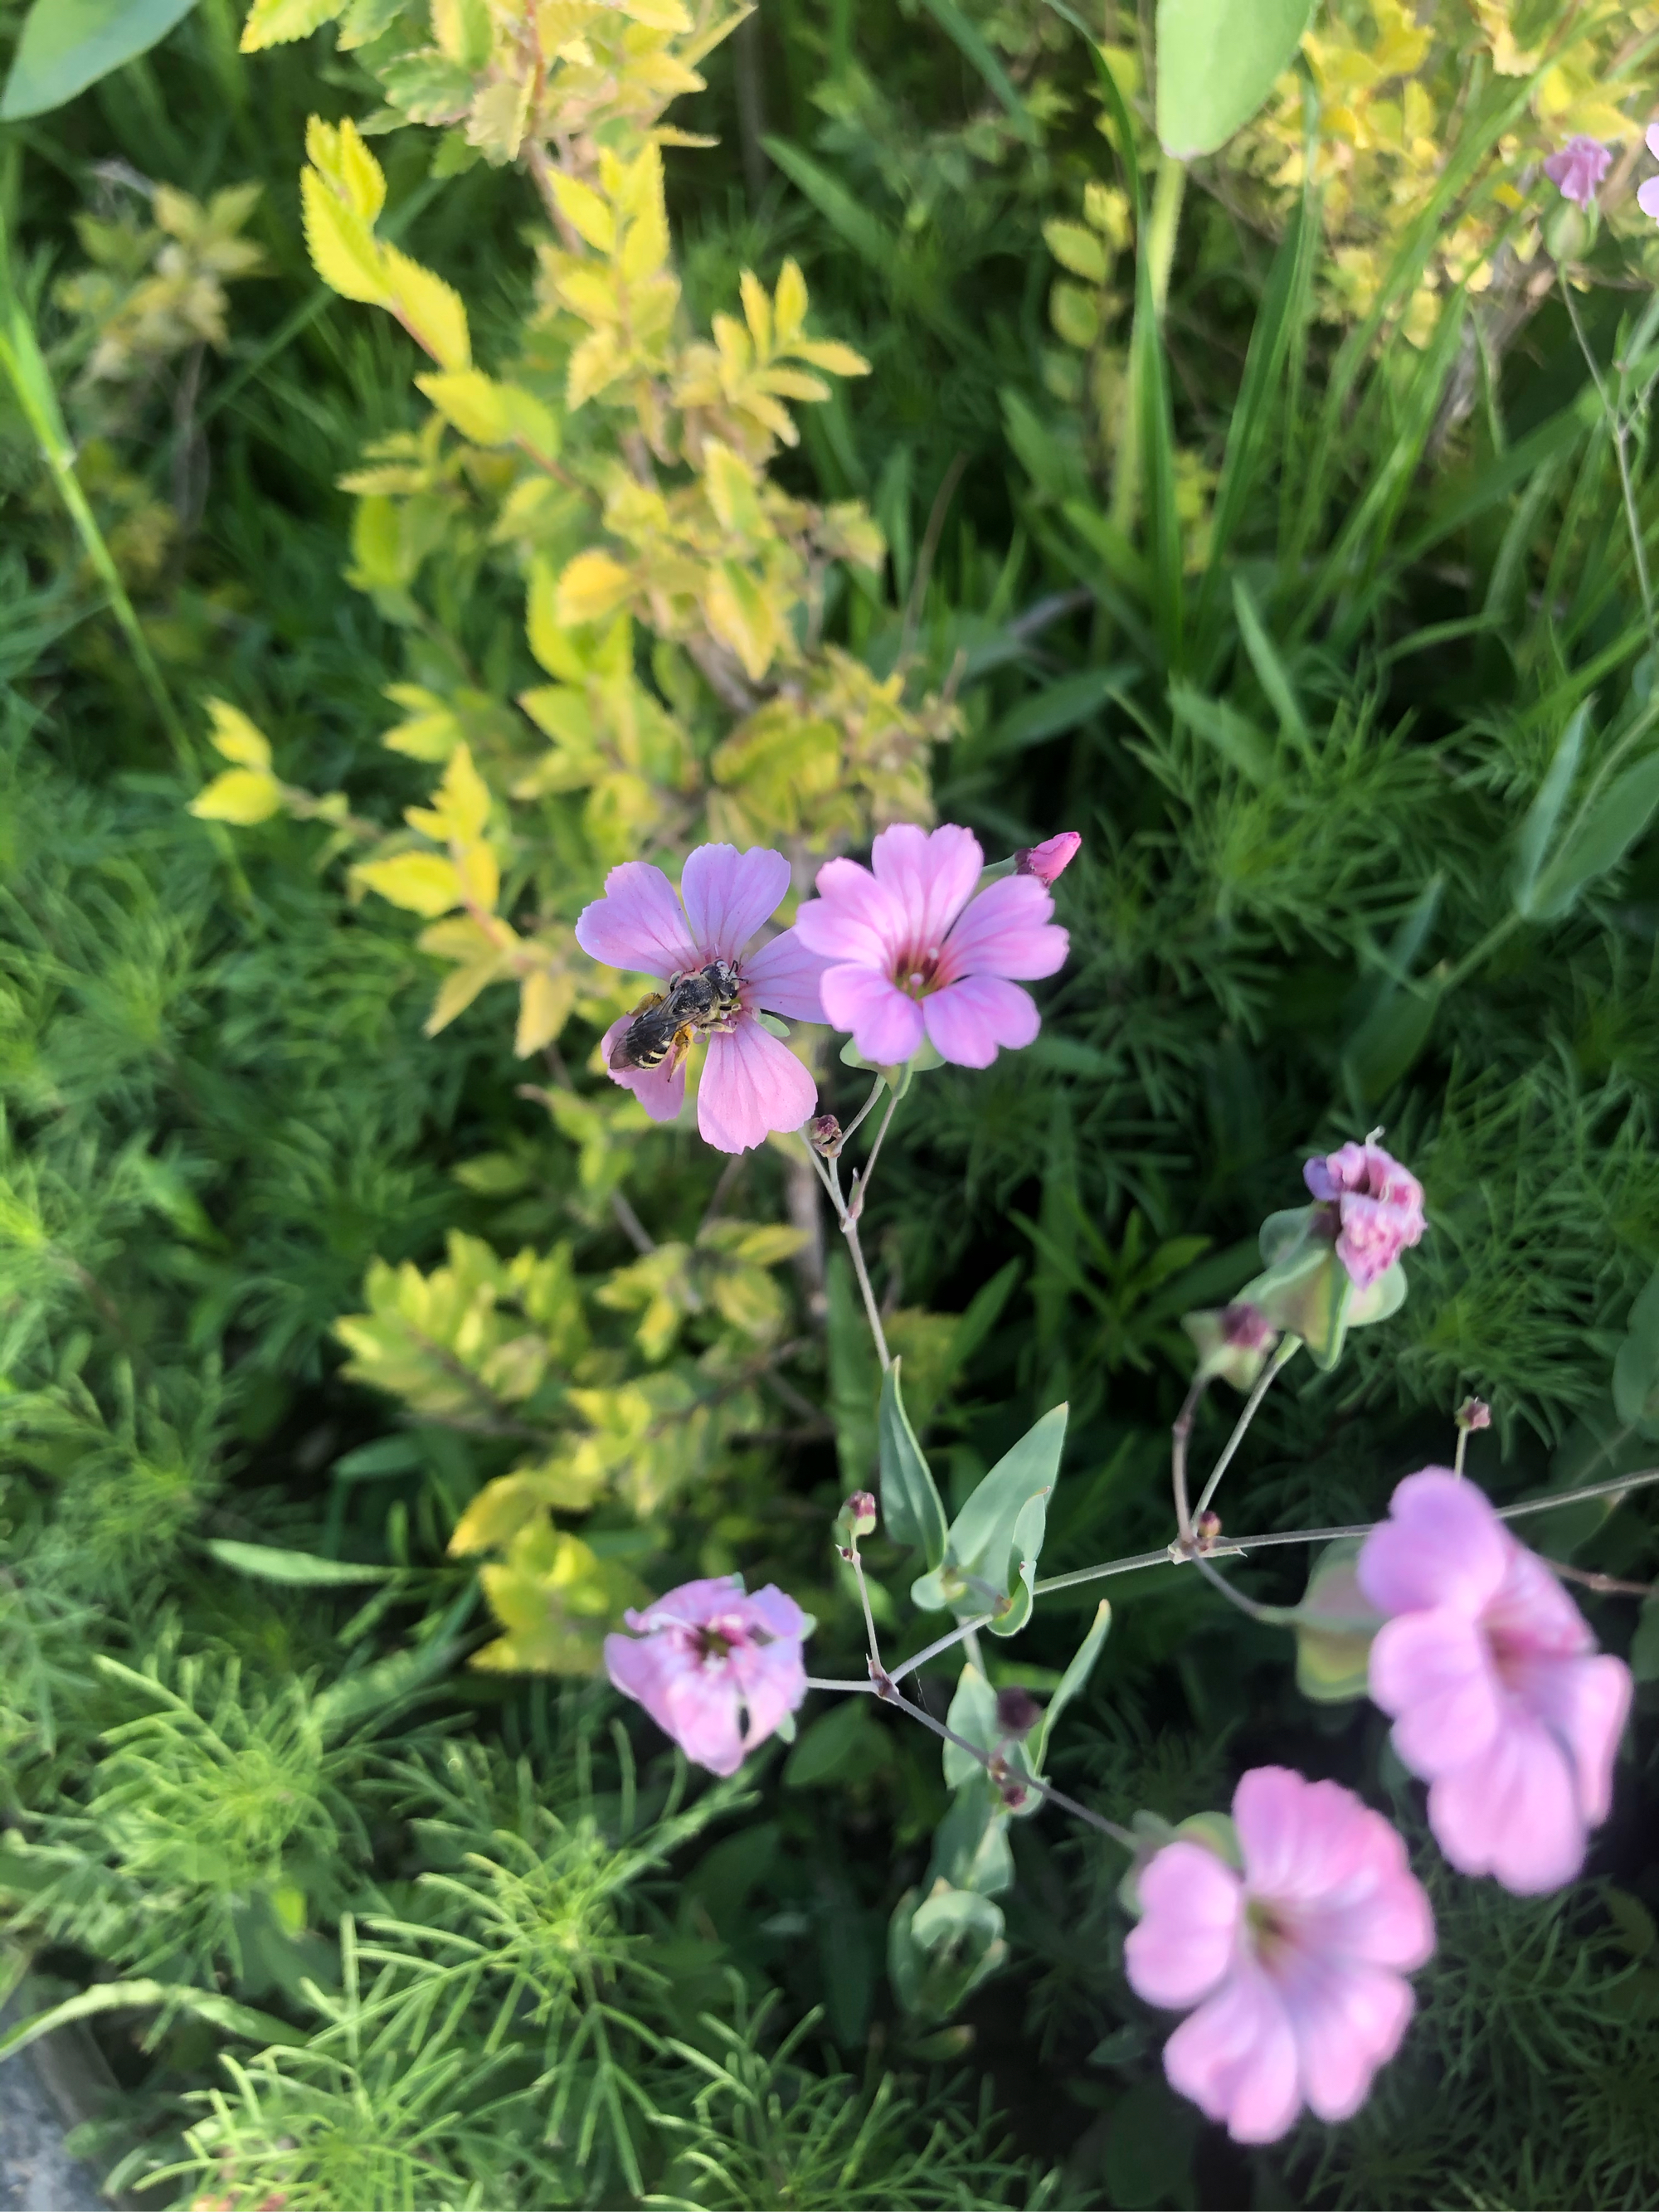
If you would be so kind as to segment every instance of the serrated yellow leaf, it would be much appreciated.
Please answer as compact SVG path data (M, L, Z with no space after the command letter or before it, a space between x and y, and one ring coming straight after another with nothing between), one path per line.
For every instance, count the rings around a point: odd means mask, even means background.
M631 286L641 286L661 270L667 259L670 243L665 213L660 205L651 206L630 223L617 265L623 278ZM636 309L635 318L636 337L642 320Z
M211 697L206 702L210 720L210 739L217 751L240 767L251 770L269 772L271 766L271 750L269 742L245 713L227 701Z
M487 0L429 0L433 32L446 58L464 68L475 70L483 68L491 58L491 25Z
M262 822L279 811L283 804L282 787L271 775L247 769L235 769L225 771L207 785L190 804L189 811L198 818L248 826Z
M382 251L362 218L351 212L319 172L309 168L301 174L302 216L306 241L312 262L322 281L343 297L376 306L389 306L391 297L382 264Z
M456 372L424 374L414 379L417 387L464 439L487 447L507 443L514 433L502 388L480 370L470 369Z
M476 769L468 746L463 744L455 749L440 787L440 802L450 834L465 842L481 837L489 817L491 800L489 789Z
M433 919L462 903L460 878L455 866L447 857L434 853L410 851L378 860L360 863L352 872L356 881L399 907Z
M629 599L635 587L629 572L605 552L591 550L577 556L565 568L559 579L556 601L556 618L561 627L570 628L603 619Z
M442 981L422 1030L428 1037L439 1034L491 983L502 978L506 972L505 960L498 957L456 969Z
M486 913L494 913L500 890L499 865L492 848L482 841L463 849L456 860L457 871L469 904Z
M308 118L306 137L306 155L352 213L371 227L384 205L386 191L385 174L353 122L347 118L337 127L313 115Z
M1043 224L1043 237L1054 258L1067 270L1094 285L1103 284L1109 270L1106 246L1094 230L1068 221L1052 220Z
M414 338L447 371L463 371L471 366L470 338L465 309L459 294L441 278L392 246L381 246L380 251L389 306Z
M557 416L544 401L520 386L507 384L498 386L507 415L510 435L543 465L550 467L557 458L562 447L562 430Z
M620 374L622 361L615 333L607 328L592 331L574 349L567 370L566 404L572 413L604 389Z
M785 261L779 276L774 299L776 343L780 349L787 349L801 334L809 303L807 289L799 264L792 257Z
M692 19L679 0L619 0L619 10L631 20L650 28L681 35L692 28Z
M253 0L240 37L240 52L252 52L304 37L339 16L347 0Z
M576 994L574 979L562 972L538 968L523 979L514 1051L520 1058L543 1049L559 1036L574 1010Z
M750 270L744 269L740 275L740 294L745 318L759 358L763 361L769 356L773 344L772 306L764 288Z
M707 440L704 449L704 482L709 502L722 526L728 532L746 537L757 534L763 527L763 516L754 471L734 452L717 440Z
M852 348L837 341L799 339L793 344L791 350L796 356L828 374L842 376L861 376L870 373L870 364Z
M616 226L613 210L599 191L557 169L550 169L547 179L558 208L578 235L597 252L609 255L615 246Z

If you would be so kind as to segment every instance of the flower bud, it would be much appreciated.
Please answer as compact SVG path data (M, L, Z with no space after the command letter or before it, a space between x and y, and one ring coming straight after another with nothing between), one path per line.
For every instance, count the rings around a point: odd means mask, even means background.
M1034 876L1046 886L1052 884L1074 858L1083 842L1079 832L1067 831L1060 833L1032 848L1018 849L1013 857L1014 874Z
M1486 1401L1472 1396L1464 1401L1457 1409L1455 1417L1456 1427L1465 1432L1488 1429L1491 1425L1491 1408Z
M1223 1309L1204 1310L1183 1316L1182 1325L1199 1351L1200 1371L1208 1379L1221 1378L1237 1389L1247 1392L1256 1382L1279 1332L1260 1307L1247 1300L1236 1300Z
M808 1139L815 1152L826 1159L839 1157L842 1143L842 1128L837 1117L833 1113L825 1113L814 1117L807 1126Z
M867 1535L874 1531L878 1523L878 1502L873 1494L866 1491L855 1492L848 1500L844 1510L853 1534L856 1536Z
M996 1711L999 1731L1005 1738L1023 1739L1036 1727L1042 1717L1043 1709L1026 1690L1018 1686L1010 1686L999 1691L996 1698Z
M1220 1537L1223 1525L1220 1516L1212 1509L1206 1509L1197 1519L1194 1524L1194 1534L1200 1547L1206 1548L1212 1546Z

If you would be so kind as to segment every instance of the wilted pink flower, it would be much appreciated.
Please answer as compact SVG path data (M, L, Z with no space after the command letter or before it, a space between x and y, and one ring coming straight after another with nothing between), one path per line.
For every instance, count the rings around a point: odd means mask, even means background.
M1389 1618L1370 1648L1370 1694L1394 1718L1393 1743L1405 1765L1430 1782L1429 1821L1449 1861L1467 1874L1491 1874L1516 1893L1542 1893L1571 1881L1583 1865L1589 1832L1610 1810L1613 1763L1632 1696L1630 1671L1618 1658L1596 1653L1591 1630L1546 1565L1516 1540L1476 1486L1439 1467L1407 1477L1394 1492L1389 1516L1367 1536L1358 1561L1358 1579L1367 1601Z
M1340 1224L1335 1249L1355 1287L1365 1290L1393 1265L1403 1249L1418 1244L1425 1231L1422 1188L1414 1176L1377 1145L1369 1140L1363 1145L1349 1142L1326 1158L1309 1159L1304 1167L1304 1182L1316 1200L1336 1204Z
M1030 874L1000 878L974 896L984 862L980 843L967 829L949 824L930 833L904 823L884 830L873 841L872 871L845 858L830 860L817 872L817 898L800 906L794 931L804 946L829 963L821 981L827 1018L852 1033L858 1050L867 1061L886 1066L909 1060L927 1036L945 1060L976 1068L990 1065L1000 1048L1029 1046L1041 1026L1036 1006L1012 978L1032 980L1054 974L1067 955L1067 933L1049 921L1053 903L1043 883Z
M623 1618L633 1636L612 1632L604 1641L605 1667L614 1686L637 1700L691 1759L721 1777L734 1773L747 1752L769 1735L805 1697L806 1684L801 1645L813 1624L793 1599L771 1584L751 1595L744 1595L740 1576L688 1582L641 1611L629 1610Z
M1586 210L1594 204L1597 189L1612 163L1612 151L1596 139L1580 134L1571 139L1564 148L1544 161L1544 173L1557 185L1565 198Z
M696 974L717 961L736 969L736 1010L706 1033L709 1049L698 1097L699 1133L714 1148L734 1153L758 1146L770 1131L797 1130L813 1111L817 1088L804 1065L757 1018L760 1009L806 1022L823 1019L817 984L823 963L805 949L794 931L786 931L750 954L743 950L789 890L790 864L776 851L712 844L696 848L685 860L679 897L660 869L646 862L624 862L607 874L605 896L584 908L574 927L577 941L591 957L611 966L663 979ZM611 1054L633 1018L626 1016L608 1029L600 1048L613 1079L633 1091L654 1121L673 1120L684 1103L685 1066L672 1054L652 1067L611 1066Z
M1017 850L1013 856L1016 876L1033 876L1045 885L1051 885L1064 871L1080 848L1082 840L1080 833L1066 830L1034 847Z
M1637 198L1638 206L1648 216L1659 220L1659 176L1647 179L1638 189ZM1650 124L1645 135L1645 143L1650 154L1659 160L1659 123Z
M1285 1767L1259 1767L1242 1777L1231 1808L1244 1869L1241 1875L1205 1844L1179 1838L1156 1853L1137 1878L1143 1917L1127 1939L1124 1961L1132 1987L1150 2003L1195 2010L1170 2037L1164 2057L1169 2082L1243 2142L1268 2142L1287 2132L1304 2103L1327 2122L1349 2118L1364 2100L1376 2072L1396 2051L1414 2005L1404 1973L1424 1965L1435 1947L1428 1897L1408 1869L1403 1843L1388 1821L1332 1781L1310 1782Z

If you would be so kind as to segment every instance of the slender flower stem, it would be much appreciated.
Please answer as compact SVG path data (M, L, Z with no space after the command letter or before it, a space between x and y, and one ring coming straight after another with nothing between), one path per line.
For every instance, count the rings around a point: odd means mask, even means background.
M886 1340L879 1311L859 1239L856 1218L849 1212L844 1212L841 1224L862 1297L882 1370L885 1374L892 1366L892 1358Z
M1650 639L1656 635L1655 612L1638 510L1630 471L1625 429L1583 330L1568 278L1558 266L1559 287L1567 313L1601 404L1613 446L1620 480L1626 518L1634 557L1640 594Z
M1457 1431L1453 1469L1454 1474L1460 1479L1463 1477L1468 1440L1469 1431L1460 1424Z
M1009 1767L937 1720L920 1706L905 1698L895 1687L890 1677L876 1682L875 1693L883 1702L896 1705L937 1735L969 1754L999 1783L1005 1781L1021 1790L1031 1790L1048 1802L1054 1803L1133 1853L1139 1846L1133 1832L1101 1815L1037 1777Z
M870 1095L854 1119L842 1133L841 1142L843 1148L867 1116L878 1101L884 1085L884 1079L878 1076Z
M1195 1514L1200 1517L1206 1510L1269 1388L1282 1369L1300 1347L1301 1339L1286 1335L1263 1370L1241 1412L1232 1432L1211 1473L1199 1501Z
M894 1091L881 1121L868 1158L855 1179L848 1206L848 1217L855 1222L861 1212L869 1186L872 1179L882 1144L892 1121L898 1102L898 1092Z
M891 1670L888 1679L895 1683L918 1669L928 1661L966 1639L975 1637L981 1627L988 1626L996 1616L989 1613L959 1626Z
M812 1677L805 1676L806 1686L810 1689L849 1693L874 1694L877 1687L875 1681Z
M851 1565L858 1586L867 1632L869 1660L872 1674L878 1678L884 1677L885 1670L880 1657L876 1630L860 1555L855 1539L843 1553Z
M1180 1540L1183 1547L1190 1545L1194 1540L1193 1520L1188 1497L1186 1466L1188 1445L1198 1407L1207 1386L1207 1376L1201 1372L1194 1380L1172 1426L1171 1458L1172 1488Z

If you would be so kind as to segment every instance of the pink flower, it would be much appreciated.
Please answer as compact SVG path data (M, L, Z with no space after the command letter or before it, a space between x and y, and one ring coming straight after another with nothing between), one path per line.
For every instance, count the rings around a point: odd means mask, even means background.
M789 890L790 864L775 851L712 844L696 848L685 860L678 898L661 869L643 862L626 862L608 872L605 896L584 908L574 927L577 941L592 957L613 967L669 981L721 961L736 967L737 1010L717 1026L704 1027L709 1050L698 1097L699 1132L711 1146L733 1154L759 1146L769 1132L797 1130L814 1111L817 1088L805 1067L757 1018L761 1009L807 1022L824 1019L817 987L823 963L806 950L794 931L785 931L750 954L743 950ZM677 1117L685 1097L685 1063L671 1053L653 1067L611 1066L612 1052L633 1018L626 1016L607 1030L600 1048L614 1080L632 1091L654 1121Z
M793 1599L772 1585L747 1596L740 1575L688 1582L641 1611L629 1610L623 1618L635 1636L611 1633L604 1643L605 1667L614 1686L639 1702L691 1759L720 1777L734 1773L747 1751L768 1737L802 1701L807 1689L801 1645L814 1624Z
M1425 1231L1422 1188L1417 1179L1380 1146L1369 1140L1364 1145L1349 1142L1326 1158L1309 1159L1304 1167L1304 1182L1316 1200L1334 1203L1338 1210L1337 1255L1357 1288L1365 1290L1396 1261L1403 1249L1418 1244Z
M859 1053L878 1066L902 1063L917 1053L925 1033L944 1059L965 1066L988 1066L1000 1047L1026 1047L1038 1035L1040 1018L1030 996L1009 978L1032 980L1054 974L1066 957L1068 934L1051 923L1052 900L1037 876L1018 874L995 881L975 896L984 860L979 842L965 827L944 826L930 833L904 823L884 830L873 841L872 872L848 859L831 860L817 872L817 897L799 908L794 927L802 945L830 963L822 978L823 1003L830 1022L852 1032Z
M1643 213L1659 221L1659 176L1647 179L1639 188L1637 194L1638 204ZM1645 142L1648 150L1656 159L1659 159L1659 122L1650 125L1645 135Z
M1046 886L1052 885L1076 855L1083 842L1079 832L1061 832L1033 848L1018 849L1013 856L1015 875L1034 877Z
M1546 175L1558 185L1564 198L1587 210L1595 201L1596 191L1613 160L1611 150L1595 139L1582 134L1572 137L1563 149L1546 160L1543 166Z
M1429 1782L1429 1821L1449 1863L1468 1874L1490 1874L1520 1894L1549 1891L1573 1879L1584 1862L1588 1832L1607 1817L1613 1764L1632 1693L1630 1671L1619 1659L1596 1653L1592 1632L1547 1566L1513 1537L1480 1490L1443 1468L1429 1468L1402 1480L1392 1497L1389 1516L1367 1536L1358 1561L1358 1584L1377 1612L1391 1616L1373 1641L1370 1663L1370 1696L1395 1721L1393 1743L1405 1765Z
M1414 2005L1404 1973L1425 1964L1435 1948L1429 1899L1408 1869L1403 1842L1389 1823L1346 1789L1328 1781L1311 1783L1285 1767L1259 1767L1242 1777L1232 1806L1244 1871L1240 1874L1205 1845L1179 1838L1157 1852L1138 1878L1143 1916L1126 1941L1125 1961L1130 1984L1146 2002L1193 2011L1164 2046L1168 2081L1243 2142L1268 2142L1285 2134L1305 2102L1324 2121L1346 2119L1365 2100L1375 2073L1396 2051Z

